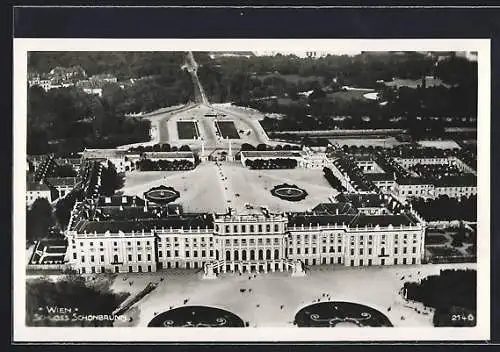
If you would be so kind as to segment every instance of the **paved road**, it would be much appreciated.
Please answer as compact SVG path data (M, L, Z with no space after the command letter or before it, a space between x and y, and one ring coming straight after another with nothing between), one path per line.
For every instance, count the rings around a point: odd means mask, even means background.
M251 117L248 116L243 113L239 113L219 107L213 107L213 109L217 111L225 114L229 116L232 116L243 121L246 125L250 127L253 136L257 141L259 143L269 144L270 140L264 130L259 126L255 125L260 123Z
M194 85L195 101L202 104L209 104L203 88L201 84L197 75L198 64L197 64L191 51L189 51L186 57L186 67L191 76Z

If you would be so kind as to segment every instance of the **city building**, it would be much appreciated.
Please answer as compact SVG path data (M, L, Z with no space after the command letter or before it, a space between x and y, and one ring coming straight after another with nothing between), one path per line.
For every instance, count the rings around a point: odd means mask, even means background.
M50 188L45 183L41 181L27 180L26 197L26 203L29 207L37 199L41 198L45 198L50 202L52 202L52 193Z
M90 77L89 78L90 81L103 82L112 83L116 83L117 81L117 77L111 74L107 73L103 74L94 75Z
M162 160L175 161L180 161L182 160L192 162L194 165L195 161L195 158L194 153L189 151L190 152L144 152L142 156L143 159L148 159L154 161Z
M375 194L372 198L363 196L361 200L353 196L351 200L361 201L362 211L356 208L353 202L341 202L331 205L319 204L312 213L271 214L265 210L246 214L185 214L178 210L172 211L137 197L115 197L101 198L97 201L89 200L76 204L66 234L68 241L67 264L82 273L113 272L146 272L172 268L200 269L209 263L215 272L251 272L288 271L298 259L305 265L338 264L346 266L357 266L411 264L420 264L423 257L425 223L413 213L392 214L385 207L386 203ZM385 209L368 216L368 209L377 206ZM362 203L369 200L370 204Z
M131 171L135 169L135 161L140 160L140 153L136 152L130 152L125 150L113 149L85 149L82 154L82 159L90 161L96 161L100 162L103 166L107 166L108 161L112 163L115 167L117 172L119 173L127 171Z
M78 177L48 177L43 181L52 188L55 192L56 198L61 198L63 197L73 190L79 181Z

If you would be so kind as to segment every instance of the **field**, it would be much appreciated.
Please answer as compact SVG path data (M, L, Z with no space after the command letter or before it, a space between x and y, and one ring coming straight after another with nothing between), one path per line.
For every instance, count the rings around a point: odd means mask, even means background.
M443 234L435 233L427 233L425 239L425 245L442 245L451 242L449 238Z
M295 74L286 74L282 75L282 74L277 73L275 74L271 74L255 76L256 79L262 80L274 78L280 79L284 80L289 83L297 84L300 82L318 82L323 83L324 79L323 77L317 76L302 76Z
M248 321L250 327L291 327L295 314L303 307L309 305L315 300L327 301L323 294L329 293L331 300L359 303L376 309L386 315L395 327L432 327L432 312L417 313L415 308L423 312L423 306L419 303L405 302L398 293L405 281L417 281L429 275L438 274L440 269L462 269L466 268L475 269L475 264L431 265L424 265L379 267L353 268L338 266L320 266L311 268L306 277L292 278L289 272L258 274L250 279L248 275L224 274L213 280L200 280L201 273L190 270L173 270L155 273L118 275L112 287L114 291L138 291L146 286L148 282L158 282L158 287L137 304L133 309L136 319L129 325L136 326L146 326L156 314L184 305L183 301L188 298L188 305L206 305L227 310ZM246 289L245 293L239 290Z
M333 102L349 102L355 100L365 100L367 99L363 96L368 93L369 93L369 91L363 90L350 90L346 91L341 91L327 94L327 97Z
M337 144L341 146L345 145L350 146L368 146L388 148L403 144L398 141L393 137L381 138L362 138L358 137L356 138L333 138L328 140L332 143Z
M227 138L232 139L240 139L240 136L237 130L233 121L220 121L220 120L215 122L217 129L218 130L221 137L225 139Z
M423 141L419 141L416 143L423 147L429 147L441 149L451 149L456 148L460 149L460 147L455 141L451 140L421 140Z
M177 127L179 139L195 139L199 137L200 136L197 125L197 122L193 121L177 121Z
M386 82L384 83L386 86L397 87L397 88L402 87L417 88L417 86L422 84L422 80L420 79L415 80L409 79L402 79L398 78L390 82ZM437 78L429 78L427 79L426 80L426 87L443 86L448 87L450 86L444 83L444 82Z

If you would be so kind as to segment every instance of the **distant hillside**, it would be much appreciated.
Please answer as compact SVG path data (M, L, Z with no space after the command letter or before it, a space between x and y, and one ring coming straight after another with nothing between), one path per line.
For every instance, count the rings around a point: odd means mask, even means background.
M30 52L28 55L28 72L48 73L54 68L58 66L64 67L81 66L89 76L94 74L111 73L117 76L119 80L155 75L170 76L177 76L181 74L181 67L184 61L185 52Z

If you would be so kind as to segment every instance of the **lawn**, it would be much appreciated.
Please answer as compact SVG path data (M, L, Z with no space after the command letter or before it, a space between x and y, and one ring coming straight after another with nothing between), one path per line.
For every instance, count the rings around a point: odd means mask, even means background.
M323 83L324 79L323 77L317 76L302 76L295 74L284 74L274 73L276 74L271 74L255 76L256 79L262 80L272 78L282 79L286 81L288 83L292 83L296 85L300 82L306 83L307 82L318 82Z
M416 88L420 85L422 85L422 80L420 79L412 80L414 79L405 79L397 78L390 82L385 82L383 83L387 86L400 88L401 87L407 87L415 89ZM426 80L426 87L430 87L441 86L450 87L450 86L446 84L438 78L429 78L427 79Z
M452 247L427 247L426 250L430 253L432 257L453 257L464 256L461 252L456 249Z
M425 148L430 148L430 147L434 148L443 149L451 149L456 148L460 149L460 147L455 141L451 140L421 140L416 143Z
M349 102L355 100L365 100L367 99L363 96L368 93L369 93L369 91L359 90L350 90L346 91L341 91L327 94L327 96L331 102Z
M215 123L220 136L225 139L227 138L232 139L240 139L240 136L233 121L216 121Z
M177 121L177 127L179 139L195 139L199 137L199 133L197 123L194 121Z
M380 138L367 138L357 137L355 138L332 138L328 140L332 143L337 144L341 146L345 145L350 146L369 146L387 148L391 148L399 145L404 144L398 141L394 137Z
M439 245L447 243L449 241L447 237L441 234L436 234L432 233L434 234L426 234L425 240L425 244L428 245Z

